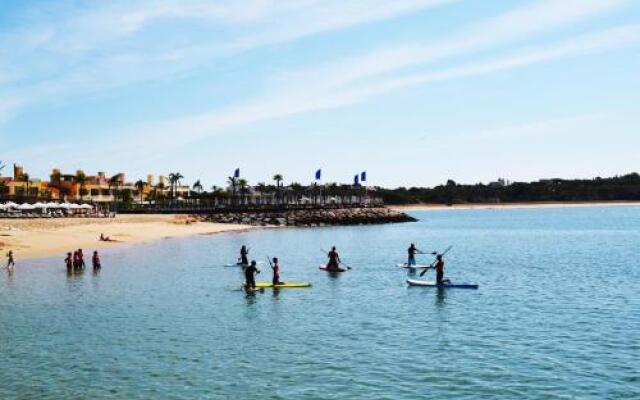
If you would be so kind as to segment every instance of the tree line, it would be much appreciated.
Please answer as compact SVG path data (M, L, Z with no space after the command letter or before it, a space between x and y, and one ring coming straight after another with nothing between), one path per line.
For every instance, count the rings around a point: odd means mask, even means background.
M376 188L376 195L382 197L385 203L394 205L426 203L431 204L515 203L522 202L563 202L616 201L640 201L640 175L635 173L607 178L579 179L572 180L562 179L549 179L532 182L519 182L507 183L503 180L487 184L459 184L452 180L448 180L445 184L431 188L403 187L392 189Z

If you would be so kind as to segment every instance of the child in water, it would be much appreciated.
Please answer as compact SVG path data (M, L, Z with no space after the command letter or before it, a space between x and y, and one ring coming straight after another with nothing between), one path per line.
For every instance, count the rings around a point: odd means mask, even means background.
M65 261L66 265L67 272L70 273L72 272L74 266L73 261L72 253L68 251L67 256L64 261Z
M95 271L101 269L101 265L99 256L97 251L94 251L92 258L92 263L94 272Z
M13 269L13 268L15 265L15 263L12 250L8 250L10 251L6 254L7 260L8 258L7 264L6 266L7 270Z

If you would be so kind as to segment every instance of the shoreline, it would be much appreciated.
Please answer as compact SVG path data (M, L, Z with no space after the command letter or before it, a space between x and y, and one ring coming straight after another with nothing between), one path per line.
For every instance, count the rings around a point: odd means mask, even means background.
M245 225L204 222L198 221L192 217L184 215L119 215L114 218L80 218L58 219L0 219L0 251L3 258L0 262L0 267L6 263L4 256L7 251L12 250L18 264L22 260L60 256L61 261L67 253L81 247L88 256L94 250L112 248L125 245L139 244L164 239L197 235L209 235L221 233L246 231L257 227ZM99 241L100 233L115 241Z
M399 205L389 205L386 207L400 211L428 211L451 210L472 210L477 209L481 210L498 209L531 209L554 208L571 208L594 207L627 207L640 206L640 201L635 202L633 201L599 201L595 202L533 202L511 203L487 203L465 204L456 204L449 206L441 204L421 204Z

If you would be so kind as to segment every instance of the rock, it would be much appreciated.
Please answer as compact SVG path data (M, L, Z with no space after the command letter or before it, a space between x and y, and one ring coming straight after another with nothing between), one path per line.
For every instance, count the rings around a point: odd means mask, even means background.
M221 213L197 216L197 220L224 223L238 223L265 226L308 226L312 227L321 226L374 224L408 222L414 222L418 220L401 212L381 207L375 208L356 208L321 210L295 210L264 212L236 213L225 214Z

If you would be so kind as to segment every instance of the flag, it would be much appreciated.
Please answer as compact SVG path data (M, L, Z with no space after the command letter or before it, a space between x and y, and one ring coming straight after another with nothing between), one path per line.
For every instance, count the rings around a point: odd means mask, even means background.
M237 168L234 173L234 177L237 178L241 177L240 176L240 170L241 169Z
M365 171L361 173L361 176L360 181L362 182L366 182L367 180L367 172Z
M320 169L318 169L315 174L315 179L319 181L320 179L321 181L322 170Z
M355 175L354 178L354 186L358 186L359 184L359 175Z

